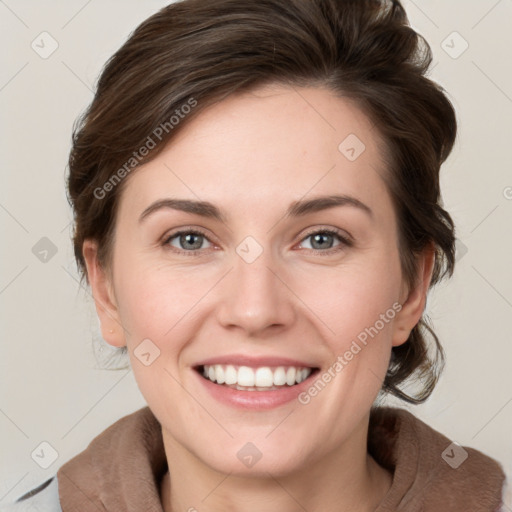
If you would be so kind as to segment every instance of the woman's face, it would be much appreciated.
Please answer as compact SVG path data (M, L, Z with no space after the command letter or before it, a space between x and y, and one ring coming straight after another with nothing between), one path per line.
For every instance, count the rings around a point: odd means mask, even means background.
M349 454L351 447L365 442L369 410L380 389L387 370L392 346L403 343L422 313L421 303L409 308L399 262L397 221L383 177L384 169L377 131L357 107L325 90L313 88L296 89L274 86L231 97L209 108L189 124L157 158L132 173L119 203L109 295L99 310L105 338L113 345L128 345L133 372L148 405L162 425L166 449L181 450L221 472L285 474L324 459L329 454ZM101 272L94 274L94 251L85 250L94 296L101 301ZM208 375L222 383L214 383L201 373L205 364ZM259 389L235 388L254 385Z

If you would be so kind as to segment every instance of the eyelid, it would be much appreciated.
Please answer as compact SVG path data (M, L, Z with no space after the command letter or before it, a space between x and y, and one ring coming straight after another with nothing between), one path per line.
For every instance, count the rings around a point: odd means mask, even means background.
M162 237L162 242L164 243L170 239L175 237L180 234L189 233L201 235L207 238L211 241L216 238L211 234L208 229L191 226L186 225L181 227L172 229L166 232Z
M318 233L331 233L336 235L347 244L354 244L355 241L352 235L348 232L344 230L330 226L318 226L306 231L302 236L300 241L302 242L305 238Z
M308 238L316 234L322 233L326 233L338 238L340 243L336 246L326 249L321 250L309 249L310 248L303 249L308 254L312 254L315 256L323 256L327 257L336 255L354 246L355 242L352 236L347 232L338 228L330 227L322 227L320 226L306 232L301 238L299 245L303 243Z
M202 236L206 239L213 245L217 245L206 232L204 229L200 228L190 227L184 226L175 230L171 230L162 236L160 244L165 249L175 254L181 255L192 256L199 255L204 253L205 249L185 250L180 249L170 245L170 241L178 236L185 234L193 234L197 235Z

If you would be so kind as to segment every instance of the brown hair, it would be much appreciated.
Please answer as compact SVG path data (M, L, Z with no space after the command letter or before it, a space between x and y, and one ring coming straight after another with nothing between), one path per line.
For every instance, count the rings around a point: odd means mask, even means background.
M88 280L82 252L83 240L90 238L99 242L99 261L108 271L115 232L116 207L130 171L154 158L183 126L208 106L234 93L273 83L295 86L323 86L343 97L353 100L375 125L386 144L383 157L389 171L388 185L398 217L401 261L404 278L410 287L415 283L417 254L430 244L435 248L435 262L431 286L453 273L455 236L453 220L441 205L439 173L455 142L457 127L455 112L442 87L425 77L433 59L428 43L410 27L405 11L399 1L348 0L183 0L165 7L143 22L106 64L99 78L94 100L74 127L69 163L68 193L75 217L74 251L82 277ZM382 390L412 403L421 403L431 395L444 362L443 350L427 318L424 314L404 344L394 348ZM423 386L417 393L408 395L398 386L413 378ZM433 340L434 354L429 354L427 338L430 334ZM148 147L150 138L153 143L149 151L141 150Z

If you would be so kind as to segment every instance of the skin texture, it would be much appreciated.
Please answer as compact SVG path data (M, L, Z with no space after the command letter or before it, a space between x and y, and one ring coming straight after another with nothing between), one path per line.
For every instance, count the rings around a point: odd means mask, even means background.
M161 486L164 510L253 511L296 511L299 505L308 510L373 510L389 489L392 477L367 454L366 441L370 409L386 375L392 346L403 344L423 313L434 257L430 250L420 257L418 286L409 291L403 280L399 260L397 221L385 182L379 134L357 106L322 88L292 88L274 85L231 97L209 108L185 127L157 158L133 172L125 185L118 213L111 269L102 269L97 260L97 247L91 239L83 244L88 273L105 341L116 347L128 346L134 376L151 410L162 424L169 471ZM364 329L371 326L397 302L403 307L307 406L294 401L273 409L244 411L215 401L205 390L192 367L203 359L232 353L296 358L326 371ZM139 216L152 202L169 197L209 201L225 212L226 223L171 209L159 210L139 223ZM353 196L372 208L372 216L353 206L340 206L294 218L284 216L291 202L335 193ZM176 237L164 243L179 228L201 229L207 237L195 239L201 249L195 254ZM249 235L264 249L261 255L250 265L236 253L237 246ZM145 338L160 349L160 356L149 366L142 365L133 352ZM337 147L351 133L365 143L365 151L352 162ZM240 462L236 453L249 441L261 451L263 457L250 469ZM354 239L350 247L334 236L318 246L309 232L335 228Z

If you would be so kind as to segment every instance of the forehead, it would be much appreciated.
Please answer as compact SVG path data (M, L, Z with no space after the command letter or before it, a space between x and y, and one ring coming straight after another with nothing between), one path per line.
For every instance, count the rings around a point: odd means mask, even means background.
M334 192L365 196L366 201L375 201L385 190L382 178L384 168L382 139L369 118L349 99L335 96L332 92L319 88L300 88L273 85L240 94L233 95L209 107L188 123L156 158L133 172L126 185L121 202L140 210L149 202L170 194L225 203L232 202L253 209L271 200L276 204L288 205L291 199L297 199L309 193L325 194Z

